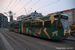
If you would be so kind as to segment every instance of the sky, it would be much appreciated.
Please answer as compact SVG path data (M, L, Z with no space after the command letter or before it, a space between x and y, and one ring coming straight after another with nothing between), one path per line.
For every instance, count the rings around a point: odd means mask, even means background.
M6 14L5 14L8 18L9 16L8 12L11 10L12 11L14 15L13 18L16 20L17 17L21 15L23 15L30 14L30 13L35 11L35 10L39 13L43 13L41 14L46 15L52 13L61 11L69 9L75 8L75 0L0 0L0 13L3 13L3 15L5 11ZM9 19L8 20L9 22Z

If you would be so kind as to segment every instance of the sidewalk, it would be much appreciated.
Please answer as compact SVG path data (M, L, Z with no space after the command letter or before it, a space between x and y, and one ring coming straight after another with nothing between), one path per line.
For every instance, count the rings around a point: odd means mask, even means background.
M0 36L0 50L6 50L6 48Z
M0 31L0 50L14 50L14 49L9 43Z
M75 41L75 37L71 36L70 36L66 39L68 40Z

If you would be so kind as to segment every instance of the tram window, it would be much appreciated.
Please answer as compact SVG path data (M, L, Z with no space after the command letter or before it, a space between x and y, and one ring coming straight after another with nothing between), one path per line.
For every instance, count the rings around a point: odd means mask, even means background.
M16 28L19 28L19 24L15 25L18 27Z
M44 27L49 28L51 27L51 21L45 21L44 23Z
M25 27L28 27L28 23L25 23Z
M61 29L63 28L61 21L57 21L60 22L58 24L58 28Z
M12 28L12 23L11 26Z
M15 28L18 29L19 28L19 24L15 24Z
M31 27L30 23L31 24L29 21L29 27Z
M16 28L16 24L14 27Z
M42 22L36 22L35 25L35 27L42 27Z
M54 21L54 28L57 29L58 29L58 21Z
M23 27L28 27L28 23L23 23Z
M31 22L30 27L34 27L32 28L36 27L34 28L41 27L42 27L42 22L35 22L37 23L32 23Z
M13 23L13 28L15 28L15 25Z
M63 28L61 22L57 20L55 21L54 22L54 28L57 29L62 29Z
M35 27L35 23L31 23L30 26L31 27Z
M56 18L57 18L60 16L58 15L53 16Z

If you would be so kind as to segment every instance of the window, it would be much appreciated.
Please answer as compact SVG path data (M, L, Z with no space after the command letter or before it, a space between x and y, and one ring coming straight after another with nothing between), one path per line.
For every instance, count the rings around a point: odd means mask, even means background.
M28 18L31 19L33 18Z
M42 27L42 22L36 22L35 25L35 27Z
M25 27L25 23L23 23L23 27Z
M28 21L27 23L23 23L23 27L28 27Z
M31 27L35 27L35 23L31 23L30 26Z
M58 21L56 19L54 22L54 28L57 29L58 29Z
M18 29L19 28L19 24L15 24L15 28Z
M42 22L37 22L35 23L30 23L30 27L33 27L38 28L42 27Z
M25 23L25 27L28 27L28 23Z
M44 21L44 27L46 28L50 28L51 26L51 21Z
M12 23L11 26L12 28Z
M55 20L54 23L54 28L57 29L62 29L63 28L62 24L60 20L58 21L59 20Z
M59 15L56 15L53 17L58 18L59 18Z

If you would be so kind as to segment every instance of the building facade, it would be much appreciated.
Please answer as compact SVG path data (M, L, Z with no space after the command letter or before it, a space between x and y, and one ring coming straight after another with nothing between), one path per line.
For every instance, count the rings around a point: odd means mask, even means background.
M22 15L18 17L17 16L17 21L22 21L29 20L42 17L44 16L42 14L35 11L36 12L32 12L31 14L26 15Z
M20 15L22 16L17 17L17 21L22 21L22 18L26 16L24 15Z
M4 15L1 13L0 14L0 28L7 28L8 22L8 18Z
M69 25L75 22L75 8L71 9L65 10L62 11L56 12L55 13L60 13L68 15L68 17ZM47 14L49 15L54 14L54 13L50 13L52 14Z
M68 15L68 20L70 25L71 24L75 22L75 7L74 9L70 9L62 11L62 13Z

